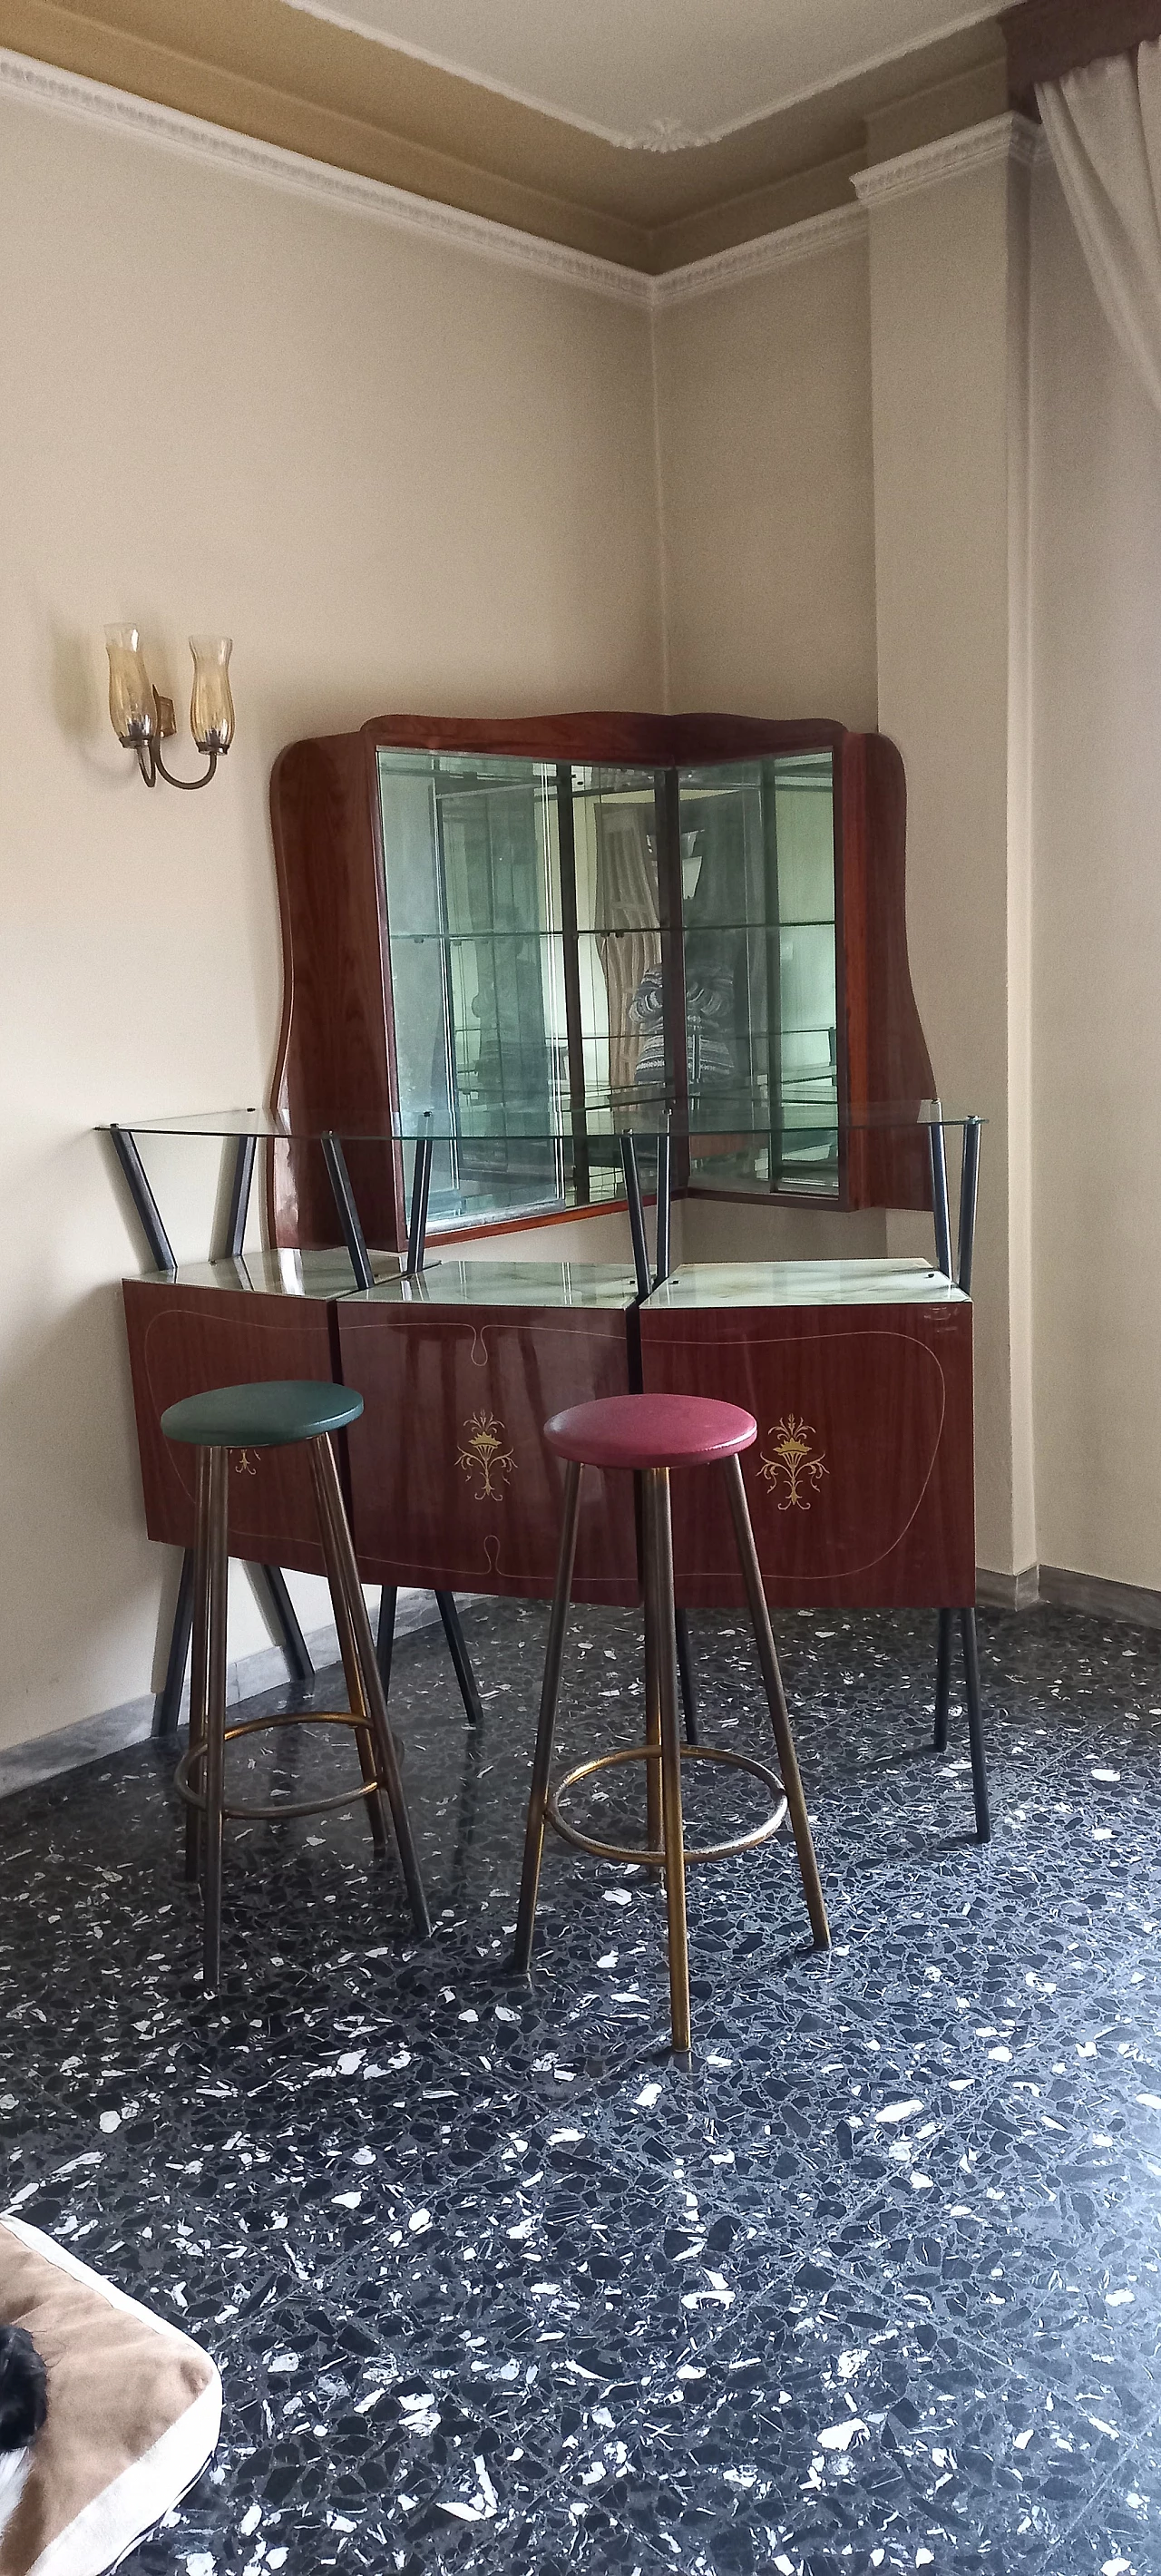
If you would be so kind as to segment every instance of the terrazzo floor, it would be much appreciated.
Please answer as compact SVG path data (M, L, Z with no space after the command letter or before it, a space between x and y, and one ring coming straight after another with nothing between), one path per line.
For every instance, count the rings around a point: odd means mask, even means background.
M836 1945L828 1963L813 1955L788 1841L690 1881L696 2063L683 2072L667 2058L662 1898L644 1876L549 1848L533 1990L506 1974L545 1612L495 1603L469 1619L485 1722L471 1739L437 1631L401 1643L391 1698L437 1924L430 1946L413 1943L393 1864L374 1866L360 1817L233 1832L227 1862L223 1995L200 1995L197 1912L178 1874L178 1816L162 1757L145 1745L0 1801L0 2197L205 2341L221 2364L227 2402L219 2456L174 2517L125 2562L135 2576L391 2571L857 2576L870 2569L989 2570L989 2576L1161 2576L1161 1765L1161 1638L1057 1611L980 1622L997 1830L990 1849L975 1845L962 1716L945 1759L929 1752L934 1622L892 1615L784 1619L782 1653ZM562 1755L574 1758L636 1732L637 1628L627 1616L579 1613L568 1658ZM729 1615L694 1622L707 1738L761 1751L763 1701L751 1641ZM277 1778L334 1783L350 1738L276 1738ZM720 1780L689 1802L717 1830L738 1812Z

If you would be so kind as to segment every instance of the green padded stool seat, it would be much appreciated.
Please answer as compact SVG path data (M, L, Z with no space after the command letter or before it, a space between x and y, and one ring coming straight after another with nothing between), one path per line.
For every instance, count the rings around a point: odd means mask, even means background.
M343 1430L363 1413L362 1395L342 1386L314 1381L273 1381L214 1389L179 1401L162 1412L161 1428L167 1439L200 1447L255 1448L284 1446Z
M160 1417L165 1437L198 1450L189 1746L175 1776L187 1808L186 1869L203 1889L203 1972L206 1991L216 1991L220 1974L223 1821L227 1818L278 1821L323 1813L364 1797L375 1846L382 1853L389 1842L382 1795L386 1793L416 1931L424 1938L431 1930L417 1857L331 1438L363 1414L363 1396L347 1387L311 1381L269 1381L206 1390L170 1406ZM307 1446L318 1526L350 1702L347 1711L309 1711L226 1725L226 1668L229 1460L231 1451L281 1448L297 1443ZM338 1725L354 1730L362 1785L323 1799L243 1805L226 1798L225 1747L240 1737L305 1724Z

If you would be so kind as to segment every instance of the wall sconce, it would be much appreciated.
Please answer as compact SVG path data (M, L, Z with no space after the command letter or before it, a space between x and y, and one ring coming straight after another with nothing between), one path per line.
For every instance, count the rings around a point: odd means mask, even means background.
M214 775L218 761L228 751L234 735L235 717L228 672L233 639L226 637L189 638L194 674L191 701L191 728L197 748L208 757L208 767L201 777L186 781L172 775L161 760L160 742L176 732L173 702L159 695L147 676L136 627L108 626L105 631L110 670L109 707L114 730L123 746L135 751L145 784L153 788L158 776L173 787L189 791L203 787Z

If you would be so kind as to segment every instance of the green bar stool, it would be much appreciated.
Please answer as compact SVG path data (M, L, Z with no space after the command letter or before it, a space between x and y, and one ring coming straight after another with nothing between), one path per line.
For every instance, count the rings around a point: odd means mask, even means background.
M213 1389L171 1405L160 1417L165 1437L198 1450L190 1731L189 1747L174 1776L187 1806L186 1874L204 1887L204 1988L216 1992L220 1976L222 1843L224 1818L268 1821L320 1814L365 1797L375 1847L382 1853L388 1840L381 1793L386 1790L416 1931L427 1938L430 1920L330 1436L363 1414L362 1395L338 1385L305 1381L274 1381ZM230 1451L287 1446L307 1442L319 1527L350 1704L349 1711L313 1711L225 1726L228 1547L228 1466ZM312 1802L281 1800L271 1806L239 1805L225 1798L225 1745L244 1736L299 1724L346 1725L354 1730L362 1776L361 1788Z

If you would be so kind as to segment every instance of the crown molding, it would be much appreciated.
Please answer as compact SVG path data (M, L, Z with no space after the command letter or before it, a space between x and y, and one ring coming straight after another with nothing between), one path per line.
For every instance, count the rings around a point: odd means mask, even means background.
M643 272L543 238L237 132L0 47L0 96L142 141L245 178L458 250L642 309L650 308L654 281Z
M651 279L651 304L655 310L667 309L848 245L867 236L866 208L856 203L817 215Z
M1044 147L1042 128L1015 112L1008 112L855 174L852 182L861 204L867 210L994 165L1010 163L1030 169Z
M827 252L863 235L867 223L863 205L854 204L814 216L659 276L591 255L237 132L0 47L0 96L209 164L229 173L539 277L649 312L669 308Z

